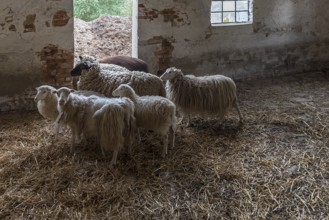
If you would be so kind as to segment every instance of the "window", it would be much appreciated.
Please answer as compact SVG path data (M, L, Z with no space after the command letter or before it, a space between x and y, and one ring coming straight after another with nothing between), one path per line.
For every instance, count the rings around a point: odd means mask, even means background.
M243 23L248 23L252 22L252 4L253 4L252 0L212 0L211 9L211 23L214 24L222 24Z

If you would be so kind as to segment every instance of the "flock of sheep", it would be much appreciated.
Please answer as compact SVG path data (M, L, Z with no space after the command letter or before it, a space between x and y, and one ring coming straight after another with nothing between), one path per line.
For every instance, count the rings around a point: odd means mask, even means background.
M148 73L147 64L139 59L126 57L120 57L115 60L106 60L101 63L91 56L80 57L79 61L71 72L71 76L79 77L76 90L65 87L57 89L48 85L38 86L35 98L39 113L44 117L54 122L57 134L61 128L68 126L71 131L71 151L79 141L88 139L90 137L97 137L104 158L108 150L113 151L111 166L117 163L117 157L120 150L126 148L130 154L136 141L140 142L140 129L151 130L160 135L163 143L162 158L168 153L168 144L173 149L175 140L175 133L177 122L177 114L182 114L189 121L191 115L216 117L221 120L230 108L235 107L239 116L239 123L242 123L242 117L238 106L235 83L231 78L221 75L217 75L197 77L192 75L184 75L181 70L173 67L167 69L161 77Z

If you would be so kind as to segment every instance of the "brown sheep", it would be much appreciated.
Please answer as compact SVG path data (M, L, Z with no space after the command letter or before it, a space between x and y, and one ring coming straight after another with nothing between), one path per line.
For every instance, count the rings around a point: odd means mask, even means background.
M124 67L131 71L139 71L148 72L148 66L146 62L140 59L132 57L126 56L113 56L111 57L105 57L99 60L98 59L99 63L113 64Z

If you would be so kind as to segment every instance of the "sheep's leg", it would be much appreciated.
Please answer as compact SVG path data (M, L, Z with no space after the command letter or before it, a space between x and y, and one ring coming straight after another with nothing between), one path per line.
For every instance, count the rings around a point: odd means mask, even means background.
M72 137L71 138L71 145L70 152L72 153L74 148L75 148L76 141L78 136L78 133L76 129L75 128L71 128Z
M111 167L117 163L118 151L119 150L114 150L113 153L112 159L110 165Z
M61 129L61 127L59 125L60 120L63 114L63 112L59 113L54 123L54 128L55 136L56 138L59 133Z
M187 121L187 126L191 126L191 118L190 114L188 114Z
M134 138L133 140L134 136L135 135L129 135L131 136L127 147L128 151L128 153L131 157L132 154L134 141L133 142Z
M173 149L174 148L175 136L175 132L173 126L170 126L169 131L169 139L170 143L168 144L170 144L170 148Z
M141 143L141 139L140 130L138 127L137 131L138 139L138 143L140 144Z
M132 144L129 144L128 147L128 153L131 157L132 153Z
M236 103L235 101L234 106L236 109L239 116L239 124L243 124L243 121L241 112L239 108L239 106L237 102Z
M165 157L168 152L168 134L166 134L162 136L163 138L163 145L162 158L166 158Z
M104 149L104 148L101 144L101 151L104 158L106 157Z

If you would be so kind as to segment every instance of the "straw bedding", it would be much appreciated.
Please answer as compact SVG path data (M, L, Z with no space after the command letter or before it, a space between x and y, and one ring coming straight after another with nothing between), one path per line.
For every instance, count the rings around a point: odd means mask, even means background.
M194 127L178 128L175 148L170 150L168 156L162 160L159 140L152 134L144 133L142 144L136 147L131 158L124 151L119 156L119 165L113 169L109 169L109 160L103 159L99 148L91 141L75 149L74 154L69 151L69 134L62 133L57 141L53 141L50 123L45 121L37 112L0 114L0 219L26 219L30 218L43 219L167 219L329 219L329 162L329 128L329 89L328 76L324 73L305 73L292 76L237 83L239 101L245 123L242 127L236 127L238 119L235 113L230 113L221 127L216 127L216 120L193 119Z

